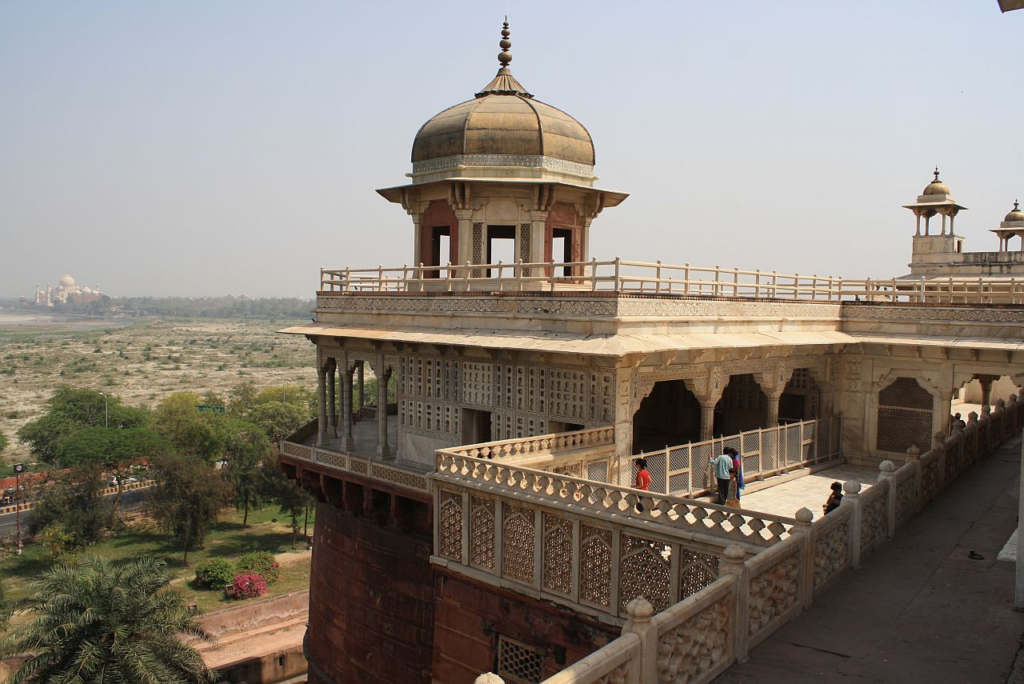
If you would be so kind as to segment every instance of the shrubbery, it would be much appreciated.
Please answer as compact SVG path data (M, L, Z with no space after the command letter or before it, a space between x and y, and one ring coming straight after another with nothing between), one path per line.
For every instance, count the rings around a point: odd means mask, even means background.
M266 551L255 551L243 555L239 560L237 568L239 573L248 573L258 575L265 579L267 584L273 584L278 580L280 572L280 568L279 564L271 553Z
M235 566L230 561L219 558L214 558L201 563L197 566L195 574L195 585L200 588L211 589L222 589L227 585L233 582L236 572Z
M267 591L267 583L265 579L258 574L238 573L234 578L233 582L234 596L240 599L254 598L264 595Z

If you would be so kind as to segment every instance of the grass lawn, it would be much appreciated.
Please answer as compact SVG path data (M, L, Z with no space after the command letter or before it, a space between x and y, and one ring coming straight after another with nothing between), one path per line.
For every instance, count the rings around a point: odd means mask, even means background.
M164 560L173 577L172 586L183 593L187 604L196 603L204 613L236 605L240 602L225 598L222 591L195 590L191 585L196 565L209 558L224 558L234 561L249 551L268 551L276 554L291 553L290 520L275 507L249 513L248 528L242 529L242 512L227 511L206 537L204 548L190 551L186 567L181 549L151 522L139 523L125 529L116 536L85 550L82 555L95 555L115 560L147 556ZM0 575L9 599L19 599L29 594L31 581L52 564L52 558L46 548L39 544L28 544L20 557L12 554L0 556ZM280 580L269 586L267 596L273 596L308 587L310 562L299 530L294 558L281 557ZM309 531L312 535L314 518L310 510Z

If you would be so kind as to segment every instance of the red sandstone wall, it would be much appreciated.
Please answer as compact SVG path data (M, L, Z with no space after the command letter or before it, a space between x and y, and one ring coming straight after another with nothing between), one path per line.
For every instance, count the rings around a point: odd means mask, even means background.
M433 644L434 602L429 538L419 535L405 534L379 525L369 519L345 513L326 503L319 503L317 510L316 537L312 561L308 641L308 653L315 666L309 669L310 682L330 682L317 675L319 670L339 684L401 684L429 683Z
M433 681L445 684L472 684L478 674L496 670L496 651L499 634L544 650L544 677L548 677L581 659L620 635L619 631L609 626L563 612L550 605L508 592L504 592L438 571L436 582L436 615L434 633Z

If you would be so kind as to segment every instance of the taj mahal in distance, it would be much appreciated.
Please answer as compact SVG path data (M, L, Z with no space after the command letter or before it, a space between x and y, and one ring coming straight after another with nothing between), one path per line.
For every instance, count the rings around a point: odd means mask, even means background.
M936 168L908 209L909 271L886 279L815 276L666 263L630 261L591 253L590 228L605 210L614 211L629 195L595 185L595 141L576 118L537 99L511 72L511 35L507 21L501 30L498 74L471 98L430 118L414 136L410 182L376 190L411 219L408 265L322 268L313 321L280 332L305 336L315 346L319 417L281 442L281 468L318 499L305 653L311 682L635 684L642 682L711 682L854 570L980 458L1022 430L1024 403L1017 395L1024 380L1024 213L1010 196L1005 217L983 217L999 242L995 251L970 252L954 227L963 207ZM835 473L846 494L840 507L826 516L807 506L779 511L768 505L773 487L813 472ZM709 460L728 446L737 449L750 492L735 507L718 505ZM635 489L638 455L651 472L649 490ZM972 387L971 411L957 421L953 403ZM367 401L366 378L377 378L376 405ZM492 257L498 252L515 254L507 264Z

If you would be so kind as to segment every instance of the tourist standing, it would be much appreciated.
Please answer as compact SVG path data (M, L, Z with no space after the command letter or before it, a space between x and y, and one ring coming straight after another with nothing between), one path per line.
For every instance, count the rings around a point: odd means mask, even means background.
M645 458L639 458L634 461L638 469L635 481L635 488L648 492L650 485L650 475L647 469L647 463ZM638 512L643 512L644 508L642 503L638 502L636 508Z
M730 472L733 468L732 456L728 453L724 452L716 456L711 458L710 462L715 470L715 475L717 480L718 494L718 501L719 505L725 505L728 497L729 484L730 480Z
M837 481L832 483L830 487L831 493L827 501L823 506L823 510L826 515L840 506L843 498L843 484Z
M731 456L733 463L733 467L735 471L736 489L736 500L739 501L741 497L741 490L745 488L743 473L743 466L742 459L737 450L729 446L726 451Z

